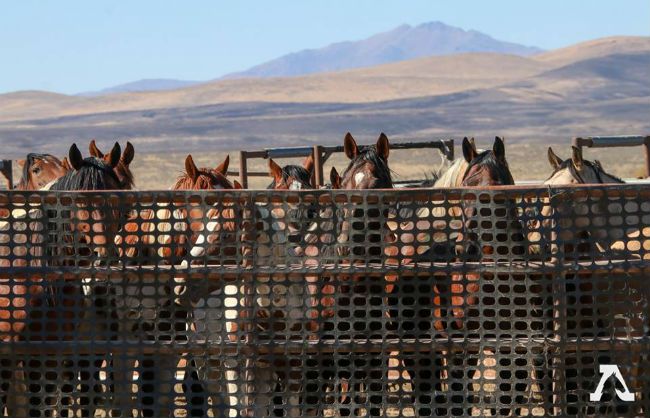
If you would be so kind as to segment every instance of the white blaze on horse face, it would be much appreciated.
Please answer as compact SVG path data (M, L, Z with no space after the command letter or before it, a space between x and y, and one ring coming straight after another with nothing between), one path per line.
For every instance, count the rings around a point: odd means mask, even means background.
M291 190L301 190L302 188L302 184L298 181L294 180L291 184L289 188Z
M44 190L45 191L50 190L53 185L58 181L58 179L54 179L44 186L45 187L40 188L40 190Z
M365 177L365 174L361 172L356 174L355 174L354 178L356 186L362 183Z

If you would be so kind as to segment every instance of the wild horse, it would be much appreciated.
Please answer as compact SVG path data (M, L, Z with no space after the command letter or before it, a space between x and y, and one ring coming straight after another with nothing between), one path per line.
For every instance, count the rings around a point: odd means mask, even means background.
M112 241L121 220L119 210L106 201L97 208L92 205L71 200L67 208L53 207L42 203L29 210L13 209L0 230L25 230L12 256L2 256L0 263L3 267L71 266L88 268L94 258L106 256L110 251ZM47 341L68 341L91 332L86 326L92 314L82 290L81 280L55 280L30 274L3 279L0 288L3 295L1 303L0 337L4 342ZM38 416L42 413L52 416L83 410L94 411L91 390L84 379L86 372L77 369L87 360L76 358L57 357L54 364L51 356L43 354L15 363L11 380L12 384L6 397L7 412L11 416ZM113 170L119 158L120 148L116 143L108 163L92 157L84 159L75 144L69 152L70 171L50 185L50 190L62 191L119 190L119 182ZM48 373L47 381L55 373L53 386L45 385L43 373Z

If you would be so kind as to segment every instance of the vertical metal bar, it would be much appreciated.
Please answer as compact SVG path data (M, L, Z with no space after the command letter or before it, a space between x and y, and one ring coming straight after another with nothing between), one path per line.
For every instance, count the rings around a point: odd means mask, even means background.
M646 177L650 178L650 136L646 136L644 143L645 156L646 172Z
M579 137L576 137L572 138L572 146L573 146L577 147L581 149L582 145Z
M248 185L247 164L247 152L245 151L240 151L239 168L239 176L240 182L241 184L244 189L248 189Z
M450 140L446 141L448 146L449 151L449 155L448 157L449 161L453 161L455 157L454 140L455 139L448 139Z
M319 145L314 145L313 149L314 167L314 175L315 187L321 187L324 183L323 177L324 177L323 169L322 152L322 147Z
M13 178L12 161L10 160L3 160L1 161L0 162L0 172L5 176L7 183L7 190L12 190L13 188Z

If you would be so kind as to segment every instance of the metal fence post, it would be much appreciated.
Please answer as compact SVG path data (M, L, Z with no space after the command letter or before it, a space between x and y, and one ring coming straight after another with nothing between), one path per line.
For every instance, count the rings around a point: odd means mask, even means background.
M243 188L246 189L248 188L248 183L247 178L248 180L247 171L247 152L245 151L240 151L239 170L239 176L240 182Z
M315 187L319 187L324 184L324 180L322 158L322 147L319 145L314 145L313 149L314 167L314 173Z
M646 136L645 138L644 145L645 155L646 173L646 177L650 178L650 136Z

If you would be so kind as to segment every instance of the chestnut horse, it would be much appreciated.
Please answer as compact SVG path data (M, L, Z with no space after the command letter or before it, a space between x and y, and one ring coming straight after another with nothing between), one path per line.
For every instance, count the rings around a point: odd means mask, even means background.
M12 224L14 229L32 231L26 242L30 242L29 248L15 248L13 256L0 258L0 267L42 266L46 263L53 265L87 266L94 254L105 255L110 251L108 245L117 229L117 210L100 210L80 207L59 212L59 216L69 216L72 222L60 223L48 222L46 218L47 208L36 208L8 219L0 228L7 231L6 224ZM3 279L0 284L0 293L7 296L0 298L0 339L6 342L15 341L69 340L87 320L85 312L87 306L80 281L48 284L41 278L30 276L30 278L15 277L11 279ZM60 385L70 385L77 390L76 373L69 370L67 360L58 366L61 372L55 385L55 392L34 394L43 400L43 405L28 406L29 393L33 390L40 391L40 378L32 383L29 379L34 373L24 368L45 364L46 356L31 356L28 363L16 363L12 378L13 386L7 395L7 409L10 416L46 413L56 414L73 407L68 389L65 396ZM120 153L119 146L113 149L109 164L92 157L83 159L76 145L72 145L69 152L70 171L50 185L50 190L64 191L119 189L119 183L113 171ZM25 222L19 219L27 217L40 220ZM31 318L35 313L40 319ZM54 226L62 229L50 230ZM13 210L12 215L21 211Z
M25 160L18 160L17 163L22 169L22 178L16 186L17 190L38 190L43 188L54 181L65 175L70 169L67 159L61 160L49 154L29 153Z
M134 158L135 152L133 145L127 141L124 151L120 157L118 164L115 166L114 171L120 183L120 189L125 190L132 190L135 186L135 182L134 177L130 169L130 165ZM107 164L111 154L105 154L99 150L94 139L89 143L89 149L90 155L99 159L103 159Z
M202 235L203 219L221 219L218 225L231 234L235 234L234 209L210 209L206 214L200 206L189 203L184 207L169 203L169 208L149 209L140 210L129 218L116 242L125 260L133 259L140 264L180 264L181 260L187 260L191 248ZM129 386L133 380L133 372L129 372L116 383L116 393L121 396L119 402L121 410L143 409L155 416L170 416L176 408L174 401L175 396L174 385L179 364L194 362L200 373L205 371L203 360L188 358L182 354L158 354L137 359L144 371L140 373L139 395L141 402L136 406ZM186 338L182 335L188 333L194 317L204 314L201 310L193 310L186 299L190 297L183 279L175 279L172 288L163 283L138 283L133 286L151 287L159 298L161 292L169 297L151 301L151 306L147 305L151 318L162 317L169 318L170 326L168 332L174 332L180 340ZM172 186L172 190L228 190L242 187L237 183L233 184L226 177L229 161L228 155L217 168L197 167L191 155L187 155L185 162L185 170ZM162 337L155 332L156 324L130 320L129 306L138 306L142 301L133 299L133 304L123 301L123 331L128 335L152 341ZM210 248L208 255L219 255L222 250L215 241L209 240ZM220 287L221 283L206 281L205 295ZM123 368L127 370L133 370L136 359L132 358ZM188 414L203 414L202 410L193 410L189 407ZM169 300L165 306L159 306L160 300ZM145 409L141 403L151 405ZM192 397L188 395L188 406Z

